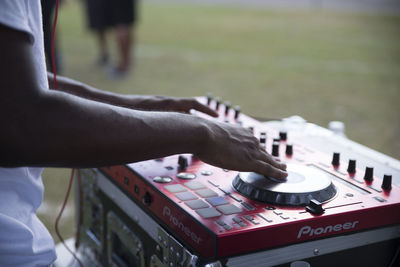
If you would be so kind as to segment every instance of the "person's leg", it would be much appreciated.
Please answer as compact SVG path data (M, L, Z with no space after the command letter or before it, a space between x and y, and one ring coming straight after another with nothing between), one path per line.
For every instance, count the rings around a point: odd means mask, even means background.
M132 33L132 26L130 25L126 25L120 24L122 25L118 25L115 27L117 46L118 46L119 60L118 64L117 65L117 69L122 72L125 72L129 70L130 64L131 64L130 59L132 48L134 44L134 37Z
M105 29L101 29L103 30L97 30L96 32L99 50L99 55L98 64L100 65L104 65L108 64L109 59L108 46L107 38Z

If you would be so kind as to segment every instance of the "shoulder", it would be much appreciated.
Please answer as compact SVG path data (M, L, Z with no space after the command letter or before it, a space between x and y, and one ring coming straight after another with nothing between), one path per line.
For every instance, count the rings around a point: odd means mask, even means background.
M32 6L35 7L40 4L39 0L0 0L0 25L10 28L14 30L21 31L29 34L31 39L33 36L32 31L29 24L29 17L31 16L30 11ZM6 30L3 27L2 30Z

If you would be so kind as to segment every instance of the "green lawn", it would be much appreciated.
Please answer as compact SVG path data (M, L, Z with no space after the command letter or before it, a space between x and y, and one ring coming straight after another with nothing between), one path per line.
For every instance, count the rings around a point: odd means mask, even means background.
M204 95L207 91L239 105L245 113L264 118L281 118L296 114L325 127L330 120L345 121L347 136L353 140L400 159L400 16L392 16L316 11L276 11L234 7L167 4L150 4L143 1L140 12L140 22L137 26L137 41L133 74L123 81L109 81L104 71L94 66L94 61L97 55L94 39L85 28L82 8L79 2L67 1L60 11L58 32L64 58L64 74L103 89L130 94L158 94L180 96ZM48 169L43 176L47 188L45 199L47 206L56 208L41 215L45 222L53 224L56 211L66 189L68 170ZM73 231L72 216L65 216L63 231L69 237Z

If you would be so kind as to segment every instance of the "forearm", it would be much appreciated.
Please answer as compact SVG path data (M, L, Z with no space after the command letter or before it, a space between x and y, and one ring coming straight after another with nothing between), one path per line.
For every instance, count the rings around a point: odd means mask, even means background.
M69 167L94 167L132 162L165 156L180 153L197 153L203 146L205 127L201 120L194 121L191 116L177 113L136 111L80 98L57 91L44 92L36 99L32 99L27 110L33 111L28 113L21 113L15 112L8 125L13 126L9 129L8 140L3 140L1 166L46 166Z
M166 97L160 96L134 95L126 95L118 94L108 91L103 91L88 85L66 77L61 76L57 76L57 80L58 90L83 98L105 103L113 105L136 109L143 110L153 110L152 107L156 102L167 99ZM52 73L48 73L49 88L54 88L54 76Z

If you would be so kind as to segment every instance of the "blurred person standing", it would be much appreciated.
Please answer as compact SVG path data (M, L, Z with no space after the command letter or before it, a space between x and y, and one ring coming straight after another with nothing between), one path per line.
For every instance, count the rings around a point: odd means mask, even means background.
M110 60L108 43L106 34L108 29L110 28L114 29L118 51L118 60L116 65L111 67L109 73L112 78L121 78L125 76L131 67L131 51L135 41L133 29L137 20L137 10L138 0L85 0L88 25L91 30L95 33L99 50L99 56L97 62L98 65L103 66L107 66Z

